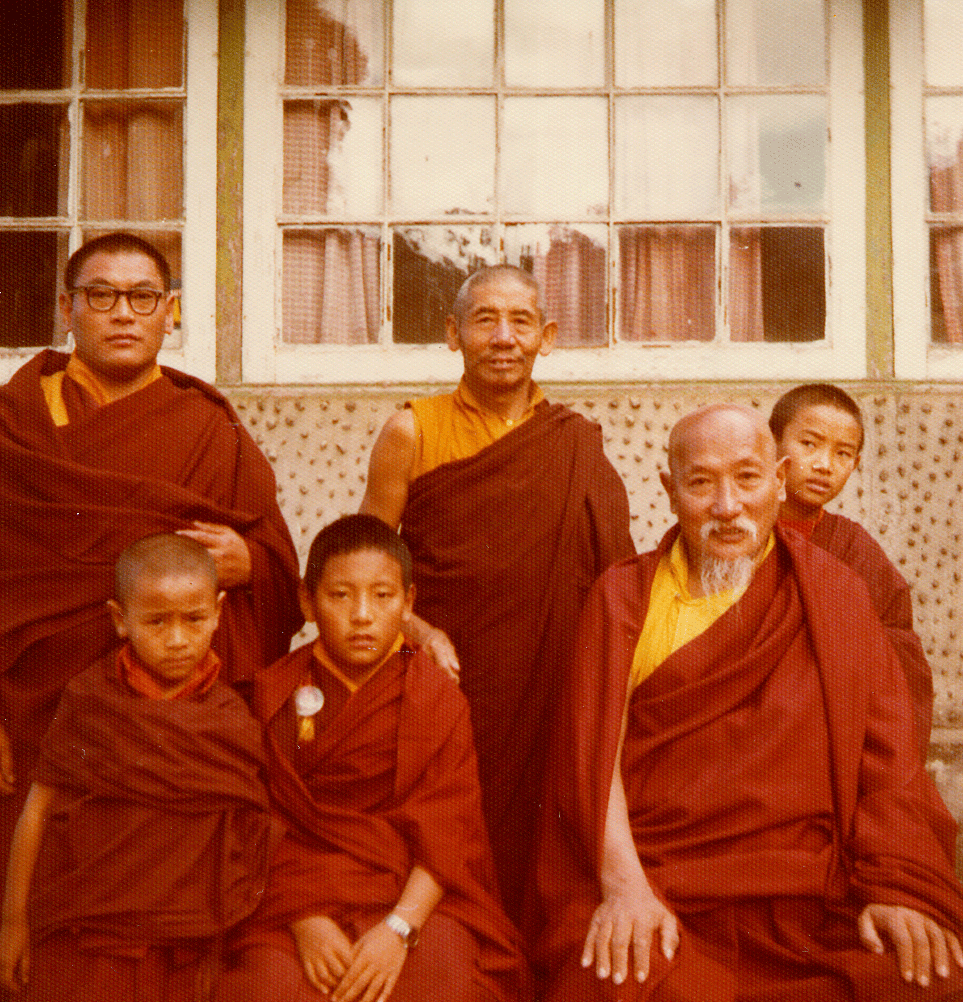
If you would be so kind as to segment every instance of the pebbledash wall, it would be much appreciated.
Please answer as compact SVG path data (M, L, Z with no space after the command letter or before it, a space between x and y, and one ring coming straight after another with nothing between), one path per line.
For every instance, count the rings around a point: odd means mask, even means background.
M963 821L963 597L960 593L963 511L963 393L945 384L859 384L842 384L863 408L867 436L860 467L832 508L861 522L880 543L912 587L917 629L933 670L935 690L934 732L929 766L955 818ZM243 421L274 466L282 508L303 561L316 529L342 514L356 511L363 497L371 448L384 422L407 398L444 391L435 385L388 389L295 387L225 389ZM549 398L566 403L601 426L606 452L628 487L633 535L639 550L652 548L674 520L659 481L669 429L680 416L701 405L726 400L748 403L768 414L776 398L792 385L686 384L615 386L542 386Z

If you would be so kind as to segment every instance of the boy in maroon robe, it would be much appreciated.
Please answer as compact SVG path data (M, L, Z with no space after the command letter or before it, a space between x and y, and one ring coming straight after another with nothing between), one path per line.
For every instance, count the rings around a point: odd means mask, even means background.
M70 680L41 749L41 756L11 847L0 937L0 984L26 999L97 1002L193 1002L211 981L220 935L253 910L264 887L272 815L259 773L263 765L259 729L240 697L218 678L220 662L210 647L224 599L213 558L200 542L174 534L150 536L129 546L118 559L110 611L117 633L127 644Z
M312 544L302 589L303 612L319 625L319 640L290 654L257 678L254 709L266 725L269 790L290 828L275 858L263 904L240 934L236 966L225 974L218 988L218 1000L316 1002L321 992L340 1002L355 1000L490 1002L521 998L523 970L515 932L496 901L490 851L483 821L468 706L458 687L428 655L410 645L402 631L413 604L411 557L402 539L375 516L353 514L323 529Z
M847 393L832 384L804 384L789 391L776 402L769 421L780 457L788 456L786 488L787 497L780 510L779 522L796 530L854 570L866 582L872 603L902 664L913 699L918 745L924 762L929 749L933 696L932 673L915 630L909 585L876 542L861 525L841 515L825 512L825 505L838 496L858 464L865 436L861 409Z

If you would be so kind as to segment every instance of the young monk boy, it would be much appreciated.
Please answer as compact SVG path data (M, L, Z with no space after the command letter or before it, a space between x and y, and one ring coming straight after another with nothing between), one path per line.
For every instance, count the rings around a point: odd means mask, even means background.
M224 598L213 559L201 544L183 536L166 534L142 538L123 551L115 567L115 598L107 603L123 647L70 680L43 744L35 776L12 842L0 930L0 980L5 988L25 993L25 999L65 1002L193 1002L210 972L218 936L253 910L265 883L271 815L260 772L263 765L260 730L239 696L218 678L220 663L210 647Z
M786 499L781 508L779 521L796 529L856 571L865 581L875 608L900 659L913 696L920 754L925 761L929 745L933 692L931 671L914 628L909 586L876 541L859 524L843 516L826 512L823 507L840 493L858 463L864 440L864 427L860 408L846 392L830 384L806 384L790 390L776 402L769 422L780 456L788 456Z
M520 998L523 970L516 934L495 899L492 863L482 816L468 706L456 683L402 633L414 599L410 552L397 534L373 515L350 515L321 530L311 547L301 591L302 611L319 627L318 641L297 650L260 675L255 691L255 712L266 725L269 789L289 826L276 857L263 904L241 932L236 966L222 978L218 1000L317 1002L320 991L337 1002L391 1000L395 1002L492 1002Z

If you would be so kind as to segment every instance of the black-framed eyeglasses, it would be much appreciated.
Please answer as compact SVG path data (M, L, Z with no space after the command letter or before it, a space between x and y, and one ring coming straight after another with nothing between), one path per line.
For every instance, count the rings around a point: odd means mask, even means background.
M150 315L156 310L159 300L167 294L157 290L145 287L140 287L129 289L118 289L113 287L92 285L73 288L68 291L71 296L84 292L89 308L98 312L108 312L113 310L120 296L124 296L133 312L139 315Z

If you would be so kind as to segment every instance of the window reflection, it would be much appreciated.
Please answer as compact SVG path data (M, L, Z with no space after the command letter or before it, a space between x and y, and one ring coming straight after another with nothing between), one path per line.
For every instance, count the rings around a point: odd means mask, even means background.
M605 79L604 58L605 46L604 4L601 0L580 0L574 3L560 3L556 0L505 0L505 81L508 86L527 87L603 86Z
M383 26L381 4L351 0L288 0L286 22L285 82L292 85L309 86L379 86L383 81Z
M492 0L460 0L456 3L440 4L435 0L407 0L394 6L393 23L392 82L401 86L491 86L493 79L494 51L494 12Z
M718 49L715 0L615 0L615 83L621 87L691 86L712 86L718 82Z

